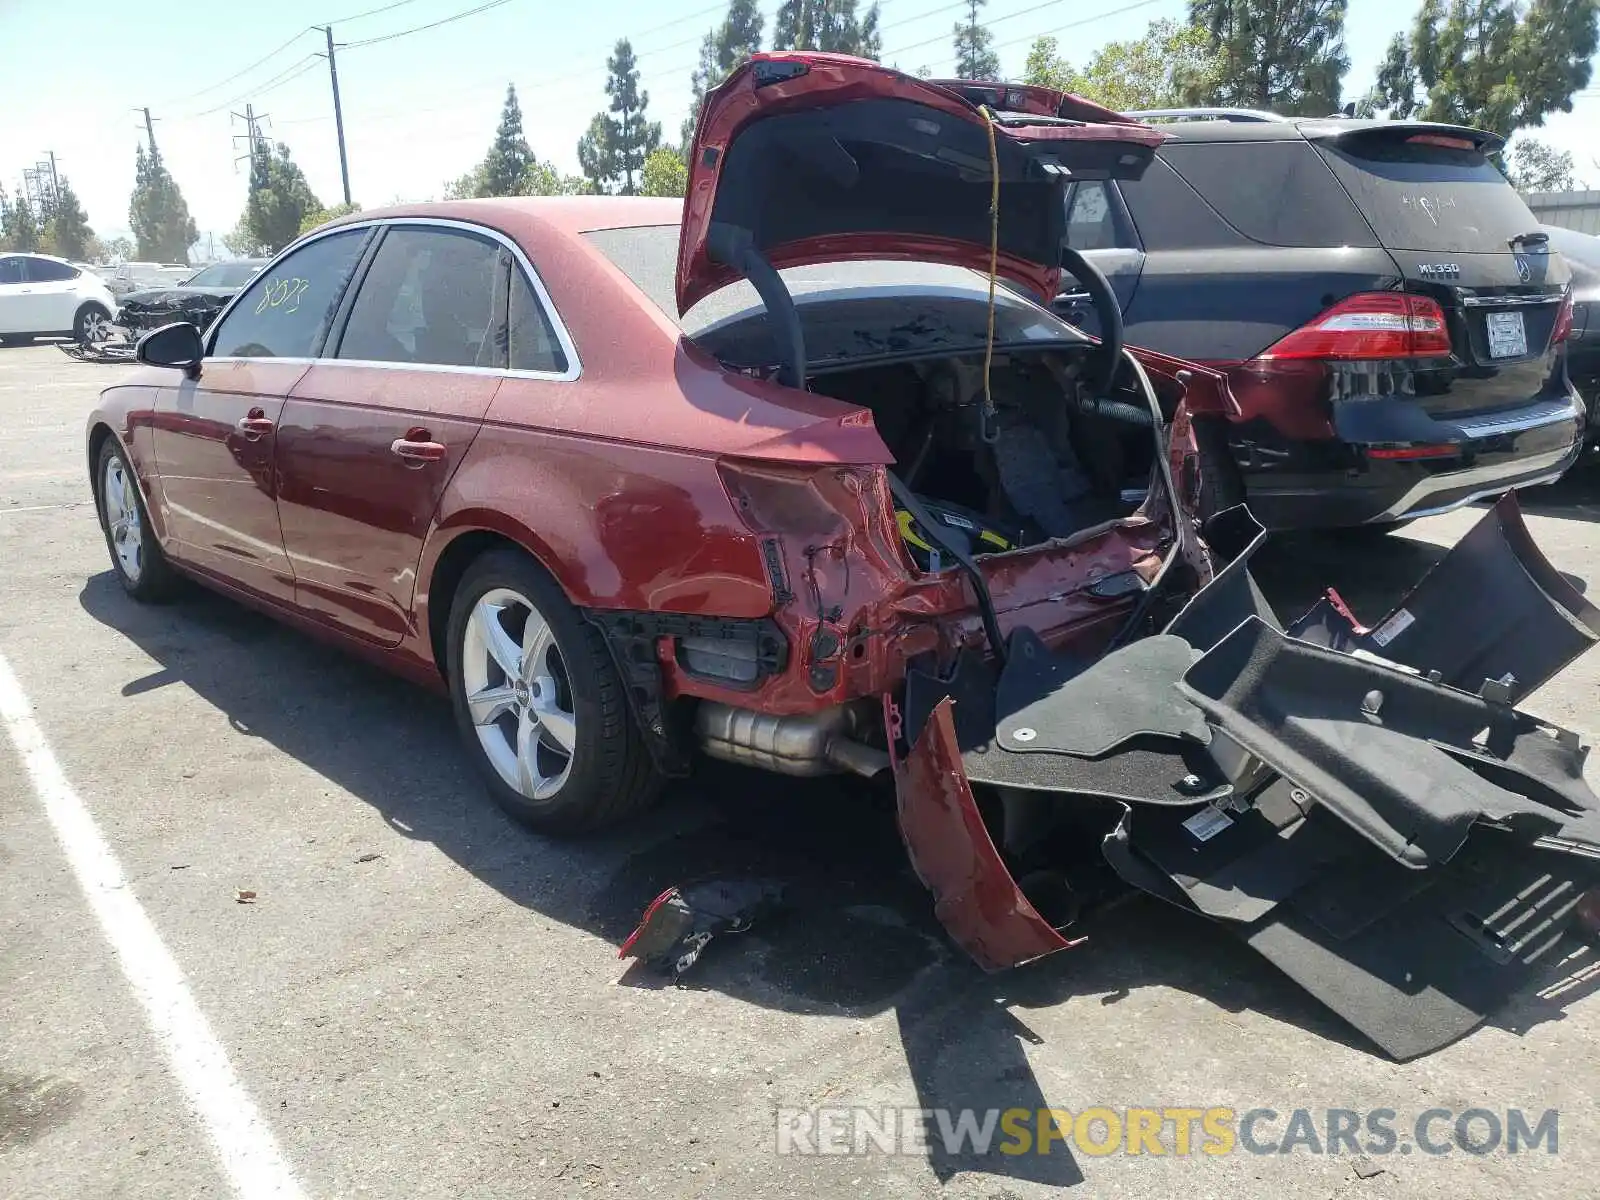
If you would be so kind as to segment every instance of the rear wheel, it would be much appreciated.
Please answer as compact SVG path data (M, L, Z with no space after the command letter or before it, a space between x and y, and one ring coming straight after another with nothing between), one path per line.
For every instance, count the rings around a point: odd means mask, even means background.
M115 440L108 436L97 459L96 490L100 519L114 570L125 593L140 601L155 602L168 598L176 590L178 579L166 559L152 528L132 470Z
M101 304L90 302L81 306L76 316L73 331L74 339L80 344L87 345L105 342L111 337L112 329L111 315Z
M487 553L467 570L453 600L448 636L452 704L463 739L493 798L511 817L536 830L555 833L577 833L609 825L647 806L660 783L627 704L624 690L604 641L538 565L521 552L507 549Z

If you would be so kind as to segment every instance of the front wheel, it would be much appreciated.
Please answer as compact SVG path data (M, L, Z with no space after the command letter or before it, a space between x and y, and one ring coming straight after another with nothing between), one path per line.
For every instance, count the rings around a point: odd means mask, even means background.
M657 792L658 777L631 714L621 682L604 641L537 564L521 552L508 549L488 553L469 568L454 596L448 633L449 669L453 708L467 748L495 801L518 822L545 833L578 833L609 825L645 807Z

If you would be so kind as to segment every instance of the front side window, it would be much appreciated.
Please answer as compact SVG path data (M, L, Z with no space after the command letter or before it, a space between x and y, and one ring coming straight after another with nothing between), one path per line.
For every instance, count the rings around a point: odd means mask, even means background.
M339 359L445 366L504 368L508 360L506 283L510 256L494 241L460 230L397 227L389 229L360 286L336 353Z
M313 358L319 352L342 295L371 231L367 229L352 229L318 238L285 257L258 277L219 324L211 344L213 357Z

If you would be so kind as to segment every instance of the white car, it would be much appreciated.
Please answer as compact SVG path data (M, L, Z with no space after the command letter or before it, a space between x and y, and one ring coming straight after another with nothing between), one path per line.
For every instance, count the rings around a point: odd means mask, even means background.
M112 293L119 297L129 292L154 287L170 286L179 281L177 276L185 276L193 273L193 269L175 265L144 261L128 261L117 265L107 282Z
M112 321L118 306L105 282L91 271L83 270L62 259L38 254L0 254L0 343L7 344L41 336L71 336L81 342L104 342L112 333Z

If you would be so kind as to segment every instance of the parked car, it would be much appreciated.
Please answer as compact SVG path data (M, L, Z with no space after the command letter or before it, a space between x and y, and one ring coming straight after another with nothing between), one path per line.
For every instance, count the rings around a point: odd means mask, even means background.
M133 336L173 321L189 321L203 331L233 296L261 270L267 259L240 259L216 263L190 274L178 285L133 291L123 296L117 323Z
M1573 304L1571 333L1567 345L1568 370L1585 403L1589 417L1588 440L1591 446L1600 445L1600 237L1560 227L1541 226L1550 238L1550 246L1566 260L1572 273Z
M1285 119L1250 110L1186 109L1138 114L1169 134L1152 167L1137 180L1087 181L1068 190L1068 241L1104 271L1122 303L1127 342L1213 365L1228 374L1237 408L1224 419L1199 421L1198 436L1237 465L1214 473L1217 508L1244 498L1268 527L1389 526L1519 487L1554 481L1579 454L1584 411L1565 373L1572 314L1567 265L1548 251L1536 218L1487 157L1502 140L1479 130L1407 121ZM1057 300L1058 311L1094 327L1087 295L1079 286Z
M0 344L8 344L41 336L71 336L80 341L101 340L108 335L117 304L104 282L90 271L83 270L62 259L42 254L0 254Z
M183 267L146 261L129 261L118 264L112 272L107 283L113 294L119 297L135 290L166 285L177 282L171 275L163 272L182 271Z
M1070 946L1080 910L1132 885L1217 919L1402 1058L1468 1031L1554 947L1600 865L1576 735L1557 737L1511 707L1600 636L1600 612L1541 558L1505 501L1393 616L1369 632L1329 600L1285 633L1247 574L1260 529L1240 507L1197 527L1208 462L1192 436L1192 416L1228 410L1226 378L1205 367L1087 337L1043 306L1057 291L1066 181L1138 176L1165 135L1145 125L984 111L951 90L853 57L757 54L708 95L692 149L687 203L639 198L513 198L395 207L339 220L299 239L235 297L205 334L179 321L140 340L141 368L105 391L86 428L90 477L116 580L135 600L159 599L182 573L448 693L467 753L506 812L547 833L589 829L633 815L701 753L787 774L855 773L894 787L908 851L952 937L988 968L1010 966Z

